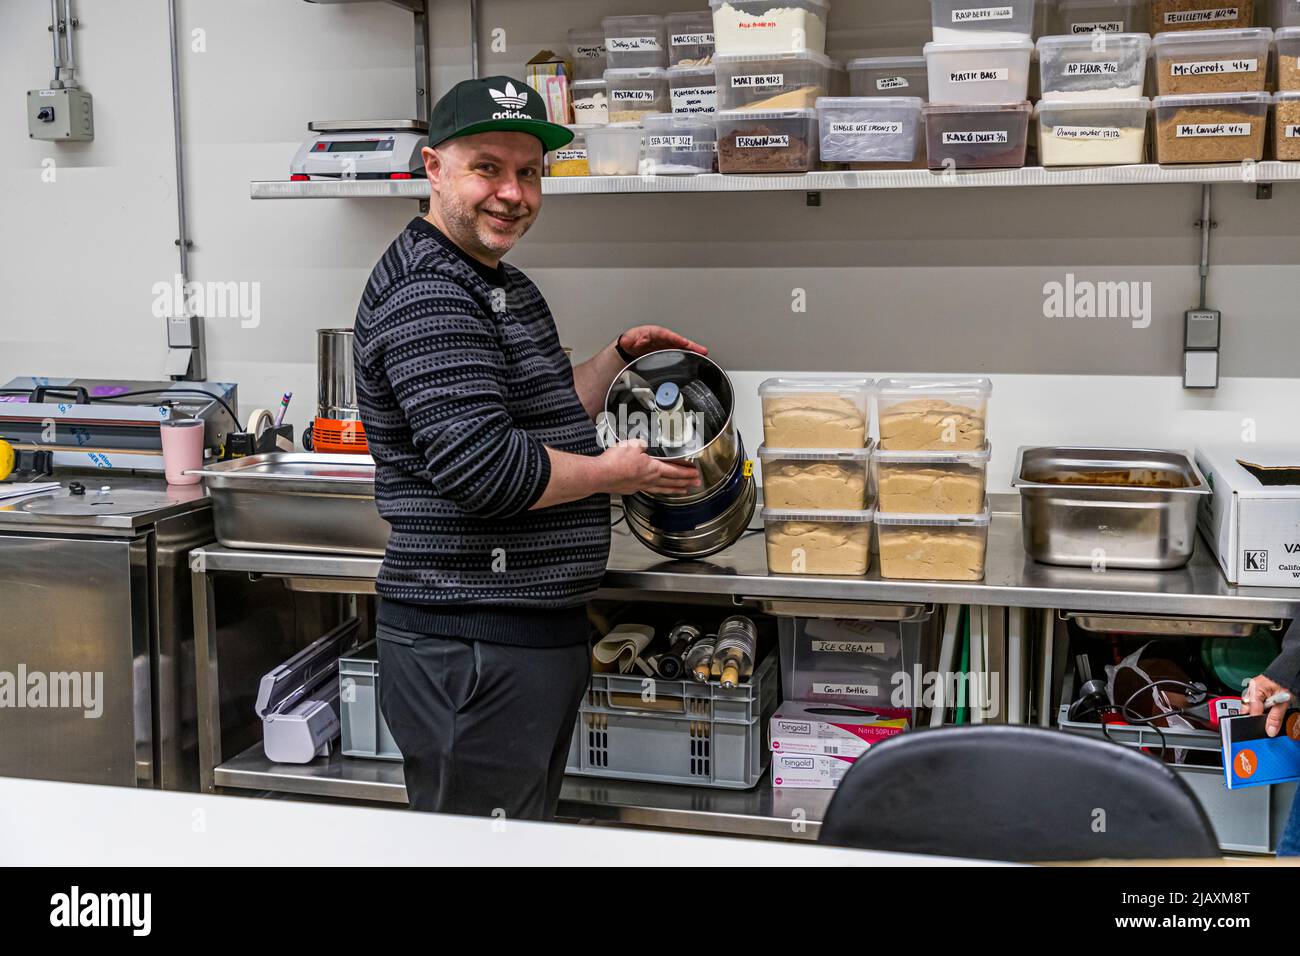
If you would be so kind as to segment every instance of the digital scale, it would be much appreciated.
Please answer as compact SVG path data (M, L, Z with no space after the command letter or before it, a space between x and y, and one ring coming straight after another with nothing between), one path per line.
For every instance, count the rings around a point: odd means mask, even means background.
M313 121L308 127L312 134L299 148L291 164L291 181L305 181L317 179L403 180L422 175L424 166L421 150L428 145L426 122L418 120Z

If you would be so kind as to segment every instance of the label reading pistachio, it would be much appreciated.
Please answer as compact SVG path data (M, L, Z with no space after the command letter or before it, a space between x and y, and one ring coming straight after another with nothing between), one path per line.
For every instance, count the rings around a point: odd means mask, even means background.
M655 90L647 89L617 89L611 91L610 98L616 102L652 102L657 99L657 94Z

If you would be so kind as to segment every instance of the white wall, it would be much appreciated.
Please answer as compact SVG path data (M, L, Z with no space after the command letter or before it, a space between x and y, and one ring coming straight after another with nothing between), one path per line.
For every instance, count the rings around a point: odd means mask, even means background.
M1053 441L1191 446L1204 436L1233 441L1244 417L1256 420L1260 440L1300 440L1296 295L1300 280L1300 186L1281 183L1265 202L1247 185L1216 186L1211 303L1224 311L1223 387L1215 394L1185 393L1179 385L1182 311L1196 303L1199 189L1194 186L826 193L821 208L808 208L799 193L699 196L550 197L539 224L510 258L536 280L552 304L563 341L583 357L633 323L665 323L709 344L748 397L759 380L774 372L980 372L996 379L992 423L995 485L1009 469L1016 444ZM330 5L291 0L180 0L185 124L194 280L260 282L260 326L243 329L237 319L208 321L210 378L239 381L242 408L274 404L284 388L296 392L290 419L301 429L314 411L315 328L349 325L374 259L418 208L410 201L252 202L249 180L282 178L309 119L412 115L412 17L389 4ZM78 39L84 85L95 95L97 139L88 145L29 142L17 98L49 81L47 4L34 0L0 2L0 80L14 108L0 111L0 291L0 381L22 374L162 378L165 330L150 313L153 285L176 272L176 232L166 5L162 0L81 0ZM482 37L505 28L506 51L481 44L484 72L515 69L541 46L560 46L568 26L592 26L604 12L664 11L696 5L696 0L482 0ZM1043 316L1043 285L1071 272L1083 280L1152 282L1153 322L1141 330L1122 320L1058 320ZM866 4L837 0L832 17L832 49L840 55L909 48L926 29L923 1L875 0L870 21ZM468 23L463 0L434 0L434 94L466 74ZM747 399L739 416L751 448L758 444L758 403ZM56 182L41 182L41 161L56 160ZM807 312L790 311L794 289L806 291ZM191 49L195 29L203 30L206 52Z

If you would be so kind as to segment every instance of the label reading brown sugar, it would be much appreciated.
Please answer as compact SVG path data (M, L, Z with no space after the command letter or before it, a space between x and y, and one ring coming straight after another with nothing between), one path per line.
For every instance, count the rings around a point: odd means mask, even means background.
M736 135L735 140L737 148L787 148L789 144L789 135Z

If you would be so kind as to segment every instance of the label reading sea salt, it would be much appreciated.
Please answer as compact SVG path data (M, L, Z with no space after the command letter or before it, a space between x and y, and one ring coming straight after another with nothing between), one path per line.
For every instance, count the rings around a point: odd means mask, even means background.
M588 159L587 149L559 149L554 152L554 159L561 162L566 161L583 161Z
M657 98L657 94L655 90L645 89L619 89L610 91L610 99L616 102L652 102Z
M685 114L715 113L716 109L717 94L716 87L687 87L672 90L671 95L673 112Z
M1124 32L1124 23L1120 21L1093 21L1070 24L1070 33L1076 35L1098 32L1119 34Z
M1014 15L1014 6L1005 6L959 9L953 9L951 22L961 24L986 21L1012 19Z
M904 76L893 76L891 77L883 77L876 80L875 87L879 91L908 88L910 84Z
M657 36L643 37L606 38L606 47L609 52L655 52L661 49Z
M670 40L671 46L689 46L714 45L715 38L713 33L688 33L684 34L673 34Z
M694 146L693 136L677 134L662 134L647 136L647 148L662 148L674 150L692 150Z
M1228 74L1256 72L1260 66L1257 58L1248 59L1193 61L1170 63L1170 75L1174 77L1184 77L1214 74Z
M1058 126L1053 129L1052 137L1070 140L1100 140L1107 141L1120 139L1122 135L1120 128L1103 127Z
M1064 75L1071 77L1109 76L1118 75L1120 71L1118 61L1100 61L1098 62L1072 62L1065 65Z
M885 646L883 642L861 641L838 641L812 640L811 645L811 650L816 653L849 653L872 654L880 655L885 653Z
M731 82L732 88L738 88L757 89L784 86L784 76L780 73L772 73L770 74L760 74L738 75L732 77Z
M735 140L737 148L785 148L789 146L789 135L736 135Z
M946 145L955 144L985 145L990 144L1009 144L1009 134L1007 130L999 130L995 131L978 131L946 132L942 133L942 144Z
M1009 76L1009 68L997 68L995 69L980 69L949 72L949 83L957 83L999 81L1007 81Z
M1197 137L1248 136L1252 131L1252 124L1246 123L1221 123L1217 124L1178 124L1176 131L1176 138Z
M903 124L899 122L831 122L829 129L830 134L865 135L900 135L903 130Z
M813 694L826 696L879 697L879 689L877 685L828 683L814 682L812 688Z
M1229 21L1235 21L1239 19L1239 9L1235 7L1226 7L1206 10L1176 11L1165 12L1164 22L1168 25L1211 23L1217 23Z

